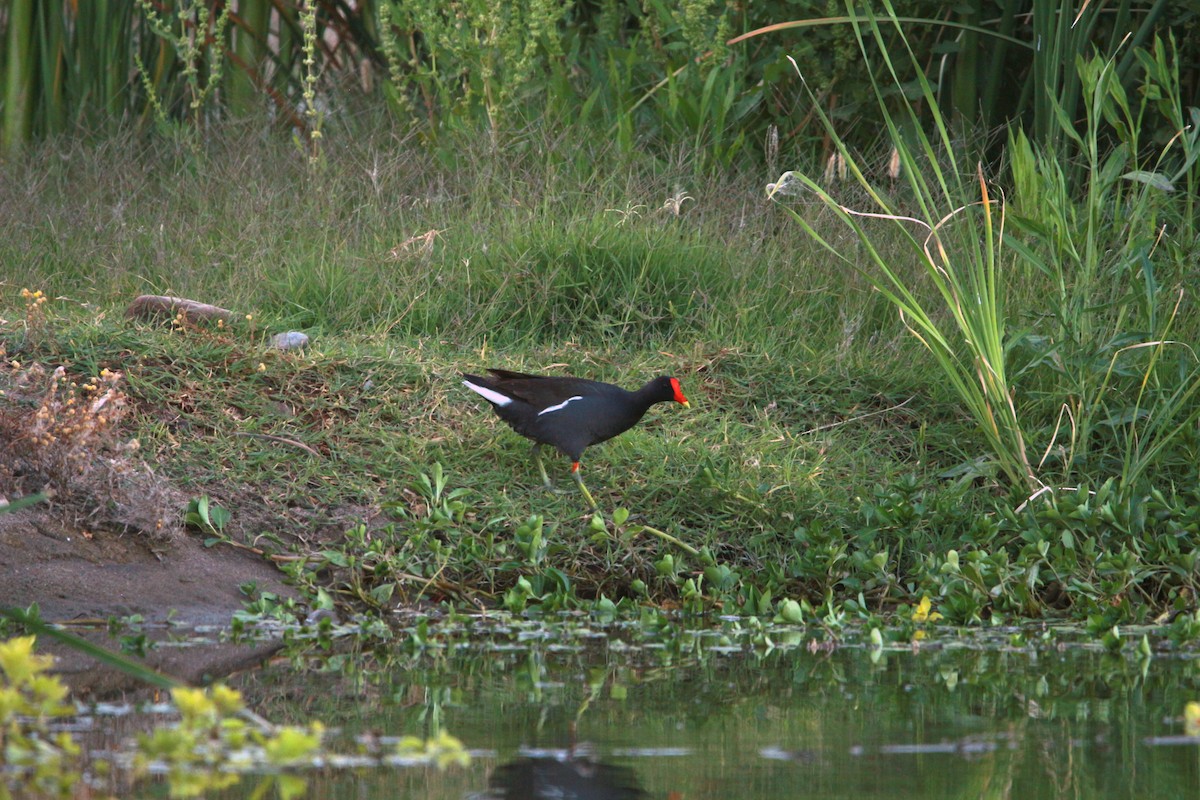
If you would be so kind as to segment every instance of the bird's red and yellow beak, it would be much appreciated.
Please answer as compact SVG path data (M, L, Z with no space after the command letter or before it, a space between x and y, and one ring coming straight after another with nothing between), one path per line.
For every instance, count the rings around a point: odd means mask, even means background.
M674 393L674 400L682 405L686 408L690 408L690 403L684 395L682 391L681 386L678 379L672 378L671 381L671 386Z

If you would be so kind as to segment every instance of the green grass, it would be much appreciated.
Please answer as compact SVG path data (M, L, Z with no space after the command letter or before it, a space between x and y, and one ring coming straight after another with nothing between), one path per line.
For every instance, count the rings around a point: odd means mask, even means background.
M213 136L200 154L125 138L88 144L56 144L0 167L0 256L0 340L9 359L65 365L80 377L119 368L133 406L122 433L139 437L143 457L189 497L208 496L233 513L223 534L276 551L314 555L297 579L343 592L357 602L469 596L514 607L637 597L692 608L769 611L784 596L804 599L807 613L843 608L871 615L933 592L959 620L1052 612L1042 600L1064 580L1048 562L1030 579L1040 537L1057 543L1057 533L1029 515L1002 516L1020 503L994 476L956 469L986 454L986 445L928 355L862 275L829 259L762 191L768 175L734 174L696 185L690 166L624 162L589 140L517 138L501 153L463 141L455 164L439 162L384 130L369 140L341 142L313 172L293 147L234 127ZM459 373L488 366L585 375L633 387L664 372L680 378L694 409L656 407L636 429L584 454L585 478L604 512L602 533L574 490L565 458L546 460L561 495L543 490L528 445L459 383ZM123 306L142 292L173 294L225 306L236 313L227 329L124 320ZM1169 606L1196 580L1161 567L1158 584L1097 585L1074 608L1081 616L1113 597L1145 591L1148 609ZM795 208L834 245L853 255L856 245L814 198L801 197ZM25 331L22 287L50 294L45 326ZM309 332L313 345L301 354L270 351L268 337L291 327ZM962 578L948 564L955 549L969 572L972 554L1012 556ZM917 274L900 241L873 241L897 271ZM1183 548L1145 556L1162 565L1191 556ZM440 464L449 498L424 485ZM1180 317L1178 338L1194 340L1196 321ZM663 204L683 191L689 196L678 215ZM641 527L676 536L699 556ZM527 578L534 600L513 594ZM360 519L370 534L346 536Z

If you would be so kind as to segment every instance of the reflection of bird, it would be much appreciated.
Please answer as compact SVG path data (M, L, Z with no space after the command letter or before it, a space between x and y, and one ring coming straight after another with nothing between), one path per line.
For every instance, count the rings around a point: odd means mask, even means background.
M539 455L542 444L553 446L572 460L572 474L588 503L595 509L596 504L579 475L579 462L584 449L591 445L611 439L637 424L650 406L660 402L674 401L690 407L677 379L663 376L654 379L632 392L611 384L567 376L541 376L490 368L488 378L465 374L463 384L491 403L497 414L517 432L534 441L532 453L546 487L551 485Z
M603 763L590 758L569 756L563 759L551 757L526 757L501 765L492 773L487 800L548 800L553 797L565 800L634 800L645 797L645 792L638 786L635 773L630 768Z

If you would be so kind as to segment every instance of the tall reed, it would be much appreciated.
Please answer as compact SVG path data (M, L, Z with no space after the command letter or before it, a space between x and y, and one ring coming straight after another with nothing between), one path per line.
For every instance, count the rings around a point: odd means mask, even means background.
M934 90L910 50L905 47L906 63L894 63L879 17L861 16L849 5L849 15L865 58L881 57L891 85L871 80L895 154L896 172L914 209L904 209L899 199L904 193L879 189L822 109L817 111L845 169L873 202L873 210L859 211L844 205L816 179L803 174L793 175L853 232L868 263L861 266L858 252L847 252L824 236L791 206L789 210L800 225L836 258L861 274L898 309L909 330L924 344L986 439L996 464L1012 485L1034 491L1041 485L1030 462L1005 358L1006 318L1001 273L1004 214L1003 200L994 196L981 164L967 170L960 162L963 156L943 115ZM907 265L890 262L876 241L877 234L867 223L881 219L906 244L917 275ZM890 91L911 81L917 84L915 97ZM940 306L922 294L921 284L931 284ZM890 2L885 2L888 24L900 26ZM786 183L786 177L769 188L773 195ZM804 91L815 100L815 90L804 81ZM897 114L887 111L890 101L900 104ZM931 122L933 134L924 132L926 118Z
M8 27L6 40L7 58L5 64L5 100L0 142L4 152L13 152L23 145L31 136L34 107L33 82L34 71L33 48L34 19L36 5L34 0L14 0L8 15Z
M1173 193L1177 181L1193 187L1197 179L1197 132L1184 124L1200 110L1185 111L1173 50L1160 42L1134 55L1144 74L1139 93L1128 95L1118 77L1116 56L1077 59L1075 73L1084 112L1079 126L1058 100L1050 100L1058 133L1035 145L1021 130L1011 135L1012 202L994 189L981 164L967 170L962 142L953 136L930 83L910 49L905 60L894 61L881 27L896 20L868 15L853 18L865 58L878 53L897 88L911 80L920 88L913 99L885 84L873 83L894 151L895 185L883 189L820 112L841 163L873 203L866 211L849 207L815 177L789 174L769 188L775 196L795 178L854 233L863 255L840 248L792 207L793 216L815 240L870 281L899 311L910 331L924 344L987 440L993 461L1013 485L1036 492L1053 470L1064 483L1086 474L1119 474L1123 490L1132 491L1155 474L1173 475L1188 458L1177 454L1200 415L1194 401L1200 390L1200 369L1193 348L1168 336L1185 301L1188 255L1195 246L1194 198ZM878 244L880 220L908 243L917 272L886 259ZM1164 123L1178 130L1160 149L1147 142L1146 130L1160 130ZM1020 298L1029 315L1018 327L1005 308L1009 298ZM1080 178L1073 178L1062 162L1076 163ZM887 101L899 104L899 113L887 113ZM1031 432L1040 440L1035 450L1029 446ZM1185 281L1165 290L1163 280Z
M1018 131L1009 137L1009 160L1014 182L1012 226L1006 242L1019 256L1025 279L1044 287L1041 302L1043 324L1015 335L1009 349L1044 400L1062 412L1042 459L1061 464L1064 481L1078 467L1107 459L1128 490L1153 472L1172 473L1167 456L1200 415L1193 402L1200 373L1192 346L1171 339L1181 311L1193 305L1188 264L1196 245L1195 188L1200 177L1200 108L1187 108L1178 77L1178 54L1173 41L1156 40L1149 49L1137 49L1130 60L1140 65L1142 78L1136 92L1127 92L1118 76L1119 55L1078 60L1076 67L1084 110L1084 125L1078 126L1060 107L1055 117L1059 135L1035 143ZM1176 131L1161 145L1147 132L1164 128ZM1077 192L1065 164L1073 164L1084 180Z

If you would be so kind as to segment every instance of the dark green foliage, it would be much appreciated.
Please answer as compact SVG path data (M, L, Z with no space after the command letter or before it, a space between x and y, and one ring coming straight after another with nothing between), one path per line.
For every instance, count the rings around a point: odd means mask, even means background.
M285 134L363 135L354 109L385 106L394 121L448 155L458 134L486 135L498 146L509 131L531 125L562 131L575 126L629 154L646 150L667 161L687 158L699 175L763 162L775 173L801 159L828 156L828 141L787 60L793 58L844 140L867 151L880 149L880 112L863 70L878 77L885 73L882 55L869 48L864 59L843 2L774 0L736 5L704 2L489 3L374 0L351 5L340 0L317 0L307 21L298 2L246 1L227 27L219 24L221 3L195 0L165 6L96 0L88 3L19 3L0 22L0 59L9 101L4 108L5 149L13 150L36 138L108 129L114 122L158 119L163 133L198 138L219 116L277 120ZM1037 143L1052 146L1065 142L1057 117L1078 118L1082 91L1073 64L1095 51L1119 55L1118 80L1134 86L1146 67L1133 53L1170 29L1185 48L1180 70L1185 90L1193 96L1200 76L1193 47L1199 22L1189 3L1152 0L1083 5L1077 16L1054 2L970 2L948 11L943 3L919 0L896 4L897 24L886 26L884 47L898 52L906 41L951 120L966 130L988 131L1020 121ZM319 85L306 84L305 29L324 46L313 53ZM916 75L909 74L892 91L892 100L916 90ZM174 14L151 26L149 8Z

